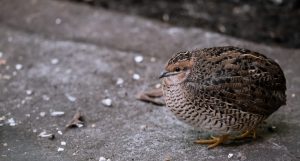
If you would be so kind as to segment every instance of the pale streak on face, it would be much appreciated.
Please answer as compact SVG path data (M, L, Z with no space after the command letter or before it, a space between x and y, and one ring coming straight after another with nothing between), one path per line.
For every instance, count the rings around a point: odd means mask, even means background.
M178 74L170 76L163 78L162 82L163 84L164 85L168 86L172 85L176 85L181 83L186 79L190 72L190 69L187 69L187 70L179 72Z

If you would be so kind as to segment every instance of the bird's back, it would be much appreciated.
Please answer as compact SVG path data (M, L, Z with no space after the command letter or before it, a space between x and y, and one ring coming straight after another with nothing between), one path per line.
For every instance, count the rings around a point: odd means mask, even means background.
M243 112L261 115L267 117L275 111L286 102L286 97L285 93L286 89L286 81L283 72L278 64L274 61L259 53L244 49L229 46L227 47L222 47L208 48L200 50L191 51L193 61L195 62L191 70L191 72L185 83L187 90L191 90L190 94L195 96L200 95L205 95L205 99L212 99L221 100L222 103L230 104L232 109L237 109ZM218 106L217 106L212 108L223 108Z

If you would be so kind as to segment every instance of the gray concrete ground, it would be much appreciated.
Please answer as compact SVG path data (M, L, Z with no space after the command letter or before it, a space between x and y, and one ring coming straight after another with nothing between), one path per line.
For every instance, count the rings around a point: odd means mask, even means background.
M300 160L300 112L299 108L300 100L300 55L299 50L286 49L273 46L265 46L193 28L179 28L140 18L116 13L62 1L45 0L41 1L33 0L23 2L15 0L2 1L0 8L0 56L0 116L0 161L81 161L86 160L97 161L101 156L113 161L120 160L220 160L276 160L281 161ZM221 146L211 150L202 145L196 145L192 142L199 137L209 136L204 132L198 132L186 125L176 120L165 108L138 101L134 97L137 92L150 88L159 82L157 77L163 67L164 62L176 51L223 45L233 45L247 48L263 53L272 58L277 60L284 70L287 80L287 104L275 113L260 130L258 140ZM79 107L83 112L86 126L65 131L64 127ZM52 133L56 136L54 141L37 136L44 130L48 133ZM106 107L100 101L106 98L112 99L112 107ZM49 116L52 111L65 111L63 116ZM142 63L136 63L133 58L138 55L142 55L144 59ZM122 78L125 82L120 86L115 84L118 78ZM141 75L139 80L131 79L134 73ZM272 132L266 128L272 125L277 128ZM63 140L67 145L60 145ZM59 152L58 147L65 148ZM62 130L62 135L57 133ZM27 90L32 90L32 94Z

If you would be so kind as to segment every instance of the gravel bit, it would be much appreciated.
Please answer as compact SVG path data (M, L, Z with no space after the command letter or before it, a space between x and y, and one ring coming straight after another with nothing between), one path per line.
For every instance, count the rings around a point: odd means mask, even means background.
M41 132L38 136L43 138L47 138L51 140L52 140L56 137L55 136L54 134L49 134L45 131Z
M55 117L58 116L62 116L66 113L62 111L54 111L50 113L50 115Z
M105 98L107 99L104 99L101 101L103 105L108 106L106 107L111 107L112 105L112 100L109 98Z

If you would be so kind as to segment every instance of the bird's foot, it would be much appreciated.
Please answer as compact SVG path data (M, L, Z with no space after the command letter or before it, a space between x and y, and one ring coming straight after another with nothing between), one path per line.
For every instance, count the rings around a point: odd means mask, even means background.
M228 135L221 135L223 136L215 137L211 136L211 139L200 139L195 141L195 143L200 144L211 144L208 146L208 150L209 149L213 148L225 142L229 139Z
M238 139L251 138L255 139L256 137L256 130L254 129L252 130L246 130L245 132L238 136L233 138L233 139L237 139L238 141Z

